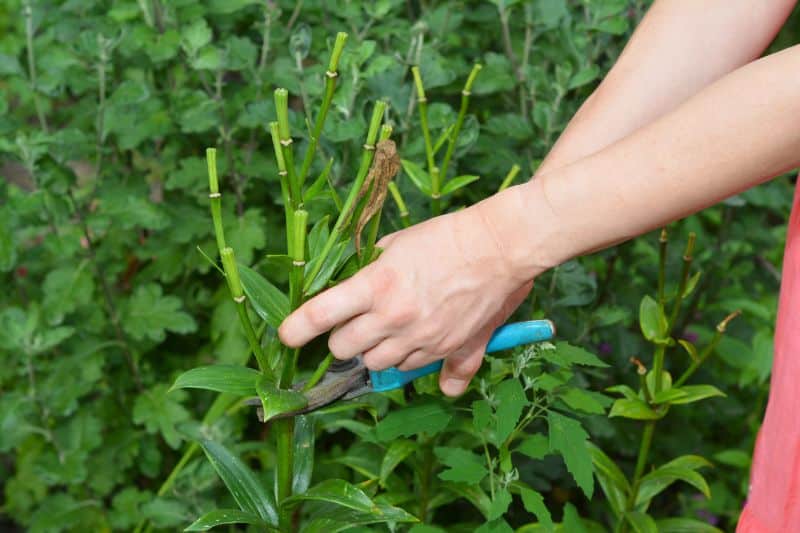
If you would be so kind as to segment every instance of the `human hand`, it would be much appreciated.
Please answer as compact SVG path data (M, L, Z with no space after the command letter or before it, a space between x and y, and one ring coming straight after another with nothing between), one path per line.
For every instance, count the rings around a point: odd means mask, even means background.
M330 352L339 359L348 359L363 353L365 365L374 371L394 366L404 370L420 367L436 360L445 359L440 378L440 387L445 394L452 396L462 394L481 364L487 343L493 331L506 320L524 299L532 287L530 276L517 270L492 225L491 212L479 204L458 212L438 217L386 237L377 244L384 250L378 259L347 280L311 299L285 319L279 330L280 337L285 344L296 347L333 328L329 341Z

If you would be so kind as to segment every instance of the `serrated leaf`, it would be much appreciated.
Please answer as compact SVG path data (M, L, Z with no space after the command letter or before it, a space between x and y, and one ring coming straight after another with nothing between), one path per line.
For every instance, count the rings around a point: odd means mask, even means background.
M547 533L553 531L554 526L551 515L544 502L543 498L539 492L525 487L520 487L520 493L524 507L529 512L535 515L537 519Z
M515 428L524 408L529 404L523 388L519 380L515 378L501 382L496 388L495 393L495 398L497 402L496 419L496 429L494 441L496 445L505 441Z
M276 526L278 521L275 505L270 493L258 479L248 466L221 444L208 440L202 440L200 443L210 462L241 509L259 517L270 525Z
M256 383L261 374L252 368L234 365L213 365L194 368L178 376L170 390L189 388L195 388L228 393L240 396L255 395Z
M408 407L390 412L385 418L378 423L375 429L378 440L386 442L401 436L406 437L422 433L433 435L443 430L450 422L452 415L443 403L436 402L429 402Z
M169 446L174 449L180 445L182 439L176 428L177 424L190 418L189 412L179 403L185 396L185 392L179 391L168 395L168 387L164 384L155 386L140 393L135 402L133 408L132 417L135 424L144 425L147 433L160 433Z
M503 516L507 511L512 501L512 497L507 489L501 489L495 493L495 497L492 501L487 518L490 521L495 520Z
M551 452L548 438L542 434L535 434L528 437L520 443L518 447L514 451L521 453L533 459L542 459Z
M238 264L239 272L242 284L246 295L257 314L271 326L277 329L289 312L289 298L257 272L244 265Z
M220 509L207 512L190 525L183 531L206 531L220 525L237 524L245 524L256 525L264 527L266 524L255 514L237 509Z
M556 350L543 350L540 355L545 359L561 366L582 365L603 368L610 366L595 355L582 348L571 345L564 341L554 343Z
M637 398L633 399L624 398L616 400L612 406L609 417L622 417L639 420L655 420L663 417L656 412L646 403L642 400Z
M565 391L557 396L570 407L577 410L593 414L605 414L605 407L596 399L595 394L585 390L574 387L570 387Z
M261 401L263 412L262 416L264 423L278 415L295 411L302 409L308 405L308 400L303 393L295 390L280 389L265 376L256 383L256 391Z
M485 459L472 452L461 448L449 447L435 447L434 452L439 460L449 468L439 473L439 478L445 480L459 483L476 484L480 482L488 473L485 464Z
M175 296L164 296L160 285L152 282L138 286L126 303L123 314L122 328L133 338L139 340L150 339L157 342L164 341L167 331L178 333L189 333L196 330L196 324L193 318L182 310L182 301Z
M454 192L478 180L481 176L473 175L464 175L451 178L442 188L440 192L440 196L445 196Z
M592 458L587 445L589 436L578 421L550 410L548 416L550 447L551 451L558 451L562 456L569 472L571 473L577 484L588 498L591 499L594 487Z
M630 511L626 513L625 517L629 524L632 526L634 533L660 533L653 518L642 512Z
M667 324L667 320L662 307L649 295L645 295L642 299L640 305L639 317L641 330L645 338L652 342L662 339L666 336Z
M403 169L408 177L417 188L427 196L431 196L432 192L431 185L431 178L429 174L418 165L411 161L403 159L401 162Z

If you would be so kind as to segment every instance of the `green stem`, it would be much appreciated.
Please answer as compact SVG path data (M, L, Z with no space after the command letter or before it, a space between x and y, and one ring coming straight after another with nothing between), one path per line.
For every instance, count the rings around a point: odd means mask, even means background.
M223 266L231 295L236 305L238 315L247 339L262 374L272 377L272 373L247 311L245 303L246 297L242 287L234 252L232 248L226 247L220 251Z
M412 72L417 94L417 101L419 105L419 110L420 120L424 141L428 171L431 174L435 166L433 150L428 122L427 105L427 100L423 84L418 66L412 66Z
M521 168L518 164L514 164L506 176L503 180L499 188L498 187L498 192L502 191L509 187L521 169Z
M638 493L640 482L646 466L649 453L653 438L656 421L648 421L644 428L641 441L630 494L625 509L616 525L615 532L620 533L626 530L626 524L625 515L634 508Z
M314 281L334 246L339 240L348 224L355 202L372 163L376 141L381 121L386 108L386 103L382 101L377 101L374 108L359 170L344 203L334 226L312 271L306 276L304 290L308 290Z
M717 326L714 336L709 344L699 356L681 376L675 383L673 387L679 387L683 385L709 357L717 346L726 330L729 323L742 312L736 311L727 316Z
M665 301L664 298L664 294L666 262L666 255L668 239L668 236L666 228L662 228L659 240L659 264L658 287L658 302L663 306Z
M454 129L448 143L448 146L444 158L440 167L441 169L440 174L443 179L447 179L447 174L449 166L461 128L463 124L466 114L468 108L471 91L474 82L483 65L475 64L469 75L464 87L462 91L461 104L459 112Z
M686 288L689 277L690 270L693 259L692 255L696 237L696 235L693 231L689 236L683 258L683 266L678 290L668 322L668 335L670 334L676 322L684 296L684 292Z
M336 38L327 70L325 74L326 78L325 85L325 92L309 143L303 160L299 176L299 181L302 191L302 186L309 172L317 146L335 90L338 73L338 64L347 39L347 33L339 32Z
M216 161L216 148L207 148L206 153L209 181L209 192L210 205L216 241L217 241L218 253L227 247L226 245L222 220L221 207L221 194L219 190L219 186Z
M656 394L662 390L662 377L665 353L665 344L658 344L654 356L653 373L654 371L655 381L653 394Z
M368 262L372 259L379 229L382 212L382 207L374 214L368 225L366 246L364 248L365 251L362 256L363 261ZM381 141L389 139L392 133L392 127L388 125L382 125L379 140Z
M25 19L27 56L28 69L31 91L37 115L42 131L47 134L49 131L45 115L39 98L37 77L35 52L33 43L34 33L32 8L29 1L25 1L23 7L23 11Z
M277 122L271 122L269 126L278 168L279 179L283 204L285 213L285 226L287 233L287 242L293 242L293 214L292 201L290 197L290 192L288 174L280 141L279 127Z
M291 309L295 309L299 307L302 302L305 264L305 246L308 216L308 212L304 210L294 211L293 218L294 227L292 231L292 240L289 247L289 254L292 259L292 265L290 275L290 301Z
M302 206L302 196L300 184L294 164L294 159L292 146L293 142L290 132L288 116L288 90L281 88L275 90L274 97L277 117L280 149L284 163L284 169L287 173L289 196L292 210L295 210Z
M276 432L276 474L277 478L276 487L276 499L280 508L279 518L281 531L291 531L291 511L279 504L292 494L293 470L293 442L294 418L277 419L273 423L273 427Z
M411 223L408 209L396 183L393 181L388 184L390 193L398 208L399 214L404 228L410 227Z

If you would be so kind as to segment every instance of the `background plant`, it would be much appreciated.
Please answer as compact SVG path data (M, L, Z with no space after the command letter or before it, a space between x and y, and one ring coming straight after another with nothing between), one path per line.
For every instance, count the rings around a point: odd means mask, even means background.
M439 209L455 209L495 191L516 163L519 179L531 174L572 113L614 59L646 2L610 0L587 2L379 2L369 11L356 2L36 2L10 1L0 6L0 174L0 262L5 290L0 298L0 346L6 363L0 373L0 445L7 525L35 531L133 529L144 515L156 529L183 527L209 508L234 505L206 458L191 454L177 476L168 478L189 444L202 437L223 444L258 472L270 472L276 459L250 409L211 409L215 393L167 392L175 377L188 368L215 363L242 364L250 350L227 287L196 248L212 255L217 246L208 211L205 147L217 146L224 233L240 264L253 265L278 287L289 283L280 263L263 257L285 253L285 215L268 124L277 119L272 90L285 86L293 96L288 113L291 132L306 132L306 117L324 97L326 64L337 30L350 35L312 176L316 179L331 159L328 176L340 194L355 176L373 103L384 99L401 156L429 173L412 66L418 65L427 100L427 120L433 147L458 117L465 81L476 62L481 66L446 177L481 176L479 180L453 193ZM728 396L672 411L661 423L649 455L657 466L689 451L706 457L717 466L706 471L712 499L696 499L697 490L677 483L651 501L654 517L696 517L731 529L745 495L749 453L766 399L780 262L792 181L782 177L669 228L673 243L697 233L694 268L704 273L676 319L674 335L704 346L714 337L714 326L733 309L743 309L695 379L715 385ZM611 367L601 370L571 364L571 386L598 391L619 384L639 387L632 355L646 362L650 343L642 336L637 317L641 297L658 287L658 236L651 236L563 265L540 280L523 315L549 316L559 324L559 337L598 354ZM335 477L374 488L372 458L382 446L366 440L375 426L369 411L322 413L313 434L317 455L312 483ZM613 524L606 501L585 498L557 455L536 459L514 452L511 456L522 481L540 493L555 522ZM634 471L641 433L637 425L557 404L555 411L580 421L585 432L630 475ZM404 172L395 185L406 209L386 205L382 233L428 217L433 204ZM465 511L465 529L486 521L479 508L446 489L426 519L449 531L458 529L451 517ZM390 495L421 486L406 463L395 467L381 491ZM513 500L503 519L516 528L532 521L512 480L502 479ZM475 436L443 429L442 445L481 454ZM478 389L455 408L450 424L470 424L471 402L485 399ZM433 447L429 487L444 481L438 475L453 468L441 462ZM664 367L674 373L687 358L679 347L667 352ZM484 369L487 399L501 382L493 373L502 360ZM487 443L495 462L495 495L502 494L500 450ZM328 214L332 200L306 206L311 221ZM682 249L666 254L666 271L679 273ZM383 424L389 403L408 399L371 399ZM415 448L406 461L426 461L412 434ZM776 46L792 43L792 32L781 34ZM399 496L391 504L419 512ZM527 433L543 432L539 417Z

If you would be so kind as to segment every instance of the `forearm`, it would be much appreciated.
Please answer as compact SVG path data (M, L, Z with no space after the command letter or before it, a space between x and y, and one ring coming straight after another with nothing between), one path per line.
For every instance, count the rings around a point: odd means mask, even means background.
M517 268L524 270L531 276L577 255L612 245L694 212L797 166L800 161L800 128L797 124L800 104L800 45L746 65L709 86L671 112L603 150L565 167L542 174L535 180L513 188L478 205Z
M714 81L758 57L777 33L797 0L657 0L640 24L614 66L603 81L574 117L539 169L540 173L568 164L608 146L669 111Z

